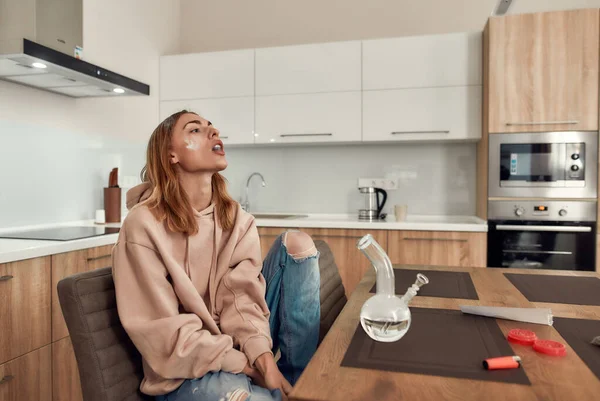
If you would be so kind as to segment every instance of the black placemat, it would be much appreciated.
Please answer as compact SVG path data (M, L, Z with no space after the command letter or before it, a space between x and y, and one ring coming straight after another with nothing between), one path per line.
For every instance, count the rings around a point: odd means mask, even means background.
M423 274L429 279L430 283L421 287L417 295L423 296L447 298L457 298L478 300L479 299L472 280L470 274L466 272L436 271L424 271L405 269L394 269L396 294L400 295L405 293L409 286L415 282L418 272ZM377 286L373 286L370 292L374 293Z
M593 277L581 277L550 275L541 275L519 274L503 273L506 277L529 301L534 302L556 303L582 305L591 305L600 306L600 279Z
M482 363L485 358L515 355L513 351L494 319L478 316L464 314L459 311L439 309L411 308L412 316L411 327L403 338L396 342L390 343L377 342L368 337L363 328L359 325L342 362L342 366L360 368L420 374L521 384L531 384L522 368L517 369L488 371L483 368Z
M593 373L600 379L600 346L590 344L592 339L600 335L600 320L592 320L565 318L559 318L555 317L553 326L578 355L586 364Z

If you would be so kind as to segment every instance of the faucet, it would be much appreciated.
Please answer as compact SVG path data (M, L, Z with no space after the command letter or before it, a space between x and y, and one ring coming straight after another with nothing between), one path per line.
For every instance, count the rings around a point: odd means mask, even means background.
M258 172L254 172L248 177L245 189L245 201L242 206L243 210L248 211L249 211L249 185L251 180L254 176L258 176L260 177L262 181L261 183L262 187L266 187L266 183L262 174Z

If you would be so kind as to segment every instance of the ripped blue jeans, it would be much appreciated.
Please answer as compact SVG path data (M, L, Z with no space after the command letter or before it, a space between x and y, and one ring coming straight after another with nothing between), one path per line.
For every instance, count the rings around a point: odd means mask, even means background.
M315 352L318 343L320 320L320 277L318 261L319 254L314 247L299 254L290 255L285 244L287 232L277 238L263 262L262 272L267 284L265 298L270 311L270 325L274 354L278 349L281 354L278 364L279 369L289 382L294 385ZM255 385L245 374L234 374L220 371L207 373L203 378L185 380L181 386L170 393L155 397L157 401L281 401L281 394L279 390L271 391Z

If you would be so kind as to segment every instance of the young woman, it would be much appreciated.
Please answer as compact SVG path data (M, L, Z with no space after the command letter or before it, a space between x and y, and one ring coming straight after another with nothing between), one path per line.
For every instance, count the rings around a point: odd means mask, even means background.
M278 238L262 264L259 238L254 218L227 194L225 179L218 173L227 167L223 143L219 138L219 131L206 119L184 110L167 118L154 130L148 144L146 165L142 172L143 184L130 190L127 195L128 214L113 252L113 272L119 316L123 326L143 358L144 377L140 387L143 393L155 396L157 401L243 401L284 400L315 351L317 346L320 315L318 253L311 238L306 233L289 231ZM273 353L278 348L282 356L276 364Z

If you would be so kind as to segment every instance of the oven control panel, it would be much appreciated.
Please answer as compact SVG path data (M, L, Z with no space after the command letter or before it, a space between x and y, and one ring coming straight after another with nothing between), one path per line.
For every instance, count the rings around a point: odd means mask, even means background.
M488 220L536 220L559 221L596 221L597 205L597 201L547 201L543 200L511 201L504 200L500 201L490 201L488 204Z

